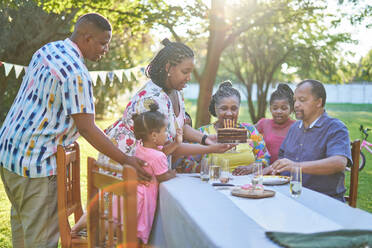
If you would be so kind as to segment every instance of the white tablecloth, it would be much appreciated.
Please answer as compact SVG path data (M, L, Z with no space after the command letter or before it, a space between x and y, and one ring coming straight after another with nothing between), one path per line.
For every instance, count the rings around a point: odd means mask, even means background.
M157 215L154 224L150 243L156 247L254 247L278 247L264 236L266 231L282 231L307 233L343 229L372 229L372 215L359 209L354 209L343 203L324 195L304 188L301 196L295 200L289 195L289 185L266 187L277 192L274 197L262 199L248 199L231 196L229 190L219 190L189 175L179 175L178 177L169 181L162 183L159 190L159 203ZM250 181L248 176L234 178L231 182L238 185L244 184Z

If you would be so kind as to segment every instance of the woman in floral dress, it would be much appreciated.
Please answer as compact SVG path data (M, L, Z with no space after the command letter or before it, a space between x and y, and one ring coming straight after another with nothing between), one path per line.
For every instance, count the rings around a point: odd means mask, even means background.
M214 152L221 153L231 148L231 145L221 144L216 144L213 139L214 136L209 137L194 129L188 125L184 125L185 121L185 110L182 90L190 79L194 66L194 52L187 46L178 42L170 42L167 38L161 42L164 46L158 53L150 63L146 69L146 74L150 79L132 98L126 107L123 116L106 130L104 131L111 139L122 151L129 155L135 154L136 141L133 130L133 126L132 115L142 113L150 110L149 106L155 102L159 107L158 111L165 115L168 121L167 130L168 141L172 141L176 136L176 128L182 128L184 139L201 144L188 144L184 143L178 146L176 150L171 154L176 156L185 155L194 155ZM100 153L98 161L104 162L117 163Z

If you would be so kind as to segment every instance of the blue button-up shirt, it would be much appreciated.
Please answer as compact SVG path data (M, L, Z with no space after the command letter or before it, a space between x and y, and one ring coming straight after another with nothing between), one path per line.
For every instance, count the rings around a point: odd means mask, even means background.
M291 127L279 150L279 158L286 158L296 162L313 161L322 159L337 155L345 156L351 163L351 152L349 135L348 130L344 124L338 119L329 117L325 111L309 128L305 128L301 121L295 122ZM302 178L303 186L328 195L344 202L344 194L346 190L344 186L344 180L345 176L343 171L328 175L317 175L303 174ZM286 172L282 173L287 175L290 173Z

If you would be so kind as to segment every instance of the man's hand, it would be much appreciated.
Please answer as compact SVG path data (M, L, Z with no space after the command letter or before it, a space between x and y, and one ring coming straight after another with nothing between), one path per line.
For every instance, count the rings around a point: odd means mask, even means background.
M285 158L277 160L271 165L272 169L272 174L278 174L285 171L291 171L292 168L296 166L299 166L299 164L295 162Z
M272 175L273 174L273 170L272 166L268 166L268 167L263 168L263 175Z
M130 166L134 167L135 171L136 169L138 180L141 181L150 181L152 177L151 176L151 175L146 172L142 167L147 165L148 164L144 161L136 157L130 156L129 155L127 162Z

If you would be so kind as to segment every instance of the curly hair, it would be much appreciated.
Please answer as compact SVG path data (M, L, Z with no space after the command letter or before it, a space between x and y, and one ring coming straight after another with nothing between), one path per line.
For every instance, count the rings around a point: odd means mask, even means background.
M165 46L160 50L147 67L145 72L147 77L151 79L154 83L165 90L167 90L165 83L168 76L168 72L166 69L167 62L171 66L175 66L181 63L184 59L189 58L193 58L194 54L191 48L182 43L178 42L173 42L169 41L166 37L161 43Z
M218 105L222 98L234 96L238 98L240 105L241 99L241 98L240 94L238 90L232 87L232 85L231 81L227 80L220 84L218 89L212 97L209 107L209 110L210 114L216 117L217 117L217 115L215 111L215 106Z
M140 114L133 114L132 119L134 123L134 134L136 139L146 141L148 137L148 135L152 133L153 132L158 132L165 126L165 122L166 118L163 114L158 111L159 107L157 104L154 103L149 106L150 110L151 111L144 112Z

